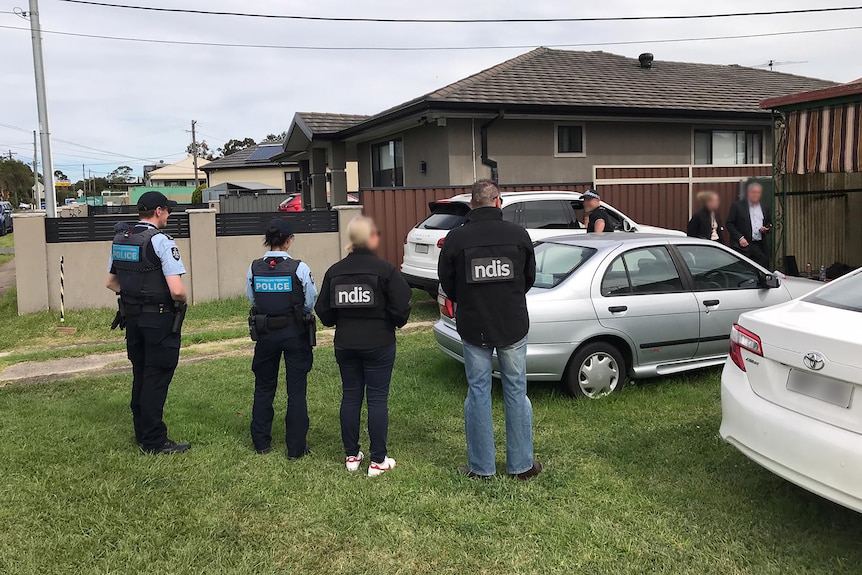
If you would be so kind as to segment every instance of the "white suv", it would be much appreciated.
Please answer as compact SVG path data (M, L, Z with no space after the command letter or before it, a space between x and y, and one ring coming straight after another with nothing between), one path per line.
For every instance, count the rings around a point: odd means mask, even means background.
M401 268L402 274L411 287L427 290L436 299L438 286L437 264L441 248L449 231L464 224L466 214L470 211L470 194L463 194L429 204L431 215L411 230L407 236L404 248L404 258ZM570 233L585 233L582 194L574 192L539 191L503 193L503 219L524 226L534 241ZM602 202L614 222L614 231L647 233L685 236L683 232L637 224L619 211Z

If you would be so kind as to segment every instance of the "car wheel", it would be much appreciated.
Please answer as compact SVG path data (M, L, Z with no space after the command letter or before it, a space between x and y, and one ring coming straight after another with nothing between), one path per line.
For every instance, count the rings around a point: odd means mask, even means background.
M622 389L627 378L627 367L623 356L614 345L604 342L596 342L584 346L575 352L571 359L563 380L564 389L573 397L592 399L598 399Z
M0 223L0 237L5 236L7 232L7 230L5 224L6 223Z

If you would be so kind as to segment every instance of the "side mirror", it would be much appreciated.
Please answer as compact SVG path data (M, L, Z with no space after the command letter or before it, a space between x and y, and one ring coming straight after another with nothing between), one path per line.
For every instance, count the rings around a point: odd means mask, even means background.
M768 289L774 289L780 287L781 284L778 276L771 274L765 275L762 279L761 285Z
M633 231L633 227L632 223L628 220L627 219L623 219L623 229L625 232L629 232Z

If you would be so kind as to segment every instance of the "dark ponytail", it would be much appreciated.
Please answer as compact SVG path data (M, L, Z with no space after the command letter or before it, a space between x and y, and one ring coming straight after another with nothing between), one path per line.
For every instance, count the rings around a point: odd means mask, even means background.
M277 229L273 227L268 229L265 234L264 245L272 249L272 248L284 246L289 241L292 236L287 236Z

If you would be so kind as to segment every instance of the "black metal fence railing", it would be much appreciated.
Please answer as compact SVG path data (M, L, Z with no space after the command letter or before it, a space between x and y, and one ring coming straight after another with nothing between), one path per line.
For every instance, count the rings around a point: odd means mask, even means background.
M294 232L298 234L336 232L338 231L338 212L333 210L289 213L274 213L270 212L256 213L220 213L216 215L216 236L222 237L229 236L263 235L267 225L270 220L277 217L288 221L292 224Z
M131 214L137 214L137 209L136 205L118 205L114 206L88 206L88 216L101 216L108 215ZM174 212L184 212L191 209L207 209L210 205L201 203L203 204L180 204L174 208Z
M46 218L46 243L52 243L106 241L112 240L116 233L115 226L119 223L134 223L137 218L124 215L111 215L107 216L80 218ZM175 238L189 238L189 222L188 215L184 213L175 213L169 220L167 226L164 231Z

